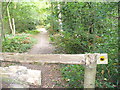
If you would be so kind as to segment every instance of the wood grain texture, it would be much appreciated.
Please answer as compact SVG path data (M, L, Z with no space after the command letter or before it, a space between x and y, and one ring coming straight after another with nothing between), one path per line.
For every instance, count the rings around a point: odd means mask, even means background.
M82 64L89 65L93 63L96 63L96 60L94 58L98 57L96 56L99 55L99 56L103 54L27 54L13 53L2 53L3 60L2 58L1 61L11 61L23 63L23 62L26 63L38 62L41 63L52 63L50 64L54 63L69 64Z
M70 64L85 64L85 59L84 54L72 54L74 55L68 54L33 54L35 55L28 54L24 54L14 53L16 54L12 53L4 53L3 56L4 59L1 61L10 61L19 62L23 63L21 62L30 63L34 62L45 63L55 63Z

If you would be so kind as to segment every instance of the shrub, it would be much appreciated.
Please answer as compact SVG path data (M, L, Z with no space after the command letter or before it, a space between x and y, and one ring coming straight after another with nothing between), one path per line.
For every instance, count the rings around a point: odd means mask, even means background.
M40 31L36 30L25 30L25 33L35 35L40 33Z
M19 52L20 53L25 52L32 47L33 43L35 43L35 39L34 39L27 34L26 34L22 33L24 34L14 36L14 37L11 35L7 35L5 39L3 40L2 44L2 48L3 52Z
M61 71L65 81L68 83L70 88L83 88L83 84L84 80L83 81L84 75L83 70L84 72L84 67L81 65L61 65L62 69L61 67Z
M118 27L118 19L114 17L118 17L117 7L118 3L102 3L76 2L70 2L64 3L58 3L61 5L61 9L59 11L57 10L58 14L54 13L54 14L59 15L61 11L61 16L62 22L63 32L58 32L55 35L51 36L52 41L54 41L55 42L57 47L58 47L59 52L57 53L75 54L88 53L107 53L108 55L109 61L108 65L98 65L97 70L97 76L96 83L96 87L109 88L117 88L120 82L119 81L119 76L118 69L117 65L114 65L115 63L118 64ZM80 68L76 68L76 65L68 66L63 66L62 70L64 78L68 77L67 78L71 81L68 82L70 86L75 87L81 87L81 83L78 84L76 77L80 80L83 73L84 73L82 70L79 77L79 72L74 72L75 71L84 69L80 66L77 66ZM54 4L54 12L56 12L56 9L58 5ZM74 73L72 73L73 70ZM76 73L76 75L73 74Z

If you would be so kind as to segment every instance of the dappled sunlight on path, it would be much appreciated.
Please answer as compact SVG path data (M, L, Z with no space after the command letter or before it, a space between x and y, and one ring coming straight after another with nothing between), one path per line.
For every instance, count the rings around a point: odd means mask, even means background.
M48 31L44 28L39 28L36 30L43 32L47 33L46 32Z
M53 53L54 49L55 48L51 45L49 41L49 37L46 29L44 28L40 28L37 30L41 31L40 34L37 35L36 38L38 41L38 43L34 45L30 51L27 53L32 54L49 54Z

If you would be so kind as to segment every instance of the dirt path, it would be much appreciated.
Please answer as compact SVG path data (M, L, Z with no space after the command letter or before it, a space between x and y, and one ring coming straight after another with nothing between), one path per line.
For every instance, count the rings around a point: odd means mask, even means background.
M47 31L43 28L38 29L41 31L40 34L39 34L35 37L38 41L38 43L34 45L32 49L27 53L31 54L49 54L53 53L54 49L55 49L49 42L49 37Z
M66 86L65 83L65 82L66 81L62 80L62 76L60 70L60 66L56 64L52 64L40 65L21 64L27 67L28 68L32 69L41 70L42 74L42 83L41 88L62 88ZM33 48L27 53L32 54L52 54L54 52L55 48L51 45L49 41L49 37L48 34L44 28L42 28L38 30L43 31L34 38L37 38L38 42L37 44L33 46Z
M37 63L35 64L19 64L9 63L10 62L6 63L5 62L4 67L6 66L13 65L18 65L27 67L29 69L37 70L41 70L41 75L42 73L41 77L42 79L41 86L30 86L30 88L63 88L67 86L65 81L62 78L62 76L60 70L60 65L56 64L46 64L42 65ZM27 53L30 54L51 54L53 53L55 49L54 46L51 45L49 41L49 37L48 34L44 28L40 29L40 31L43 31L41 33L35 36L35 37L38 41L38 43L34 45L32 49ZM0 84L1 86L1 83L3 88L7 88L11 85L10 84L9 82L5 83L7 82L1 82Z

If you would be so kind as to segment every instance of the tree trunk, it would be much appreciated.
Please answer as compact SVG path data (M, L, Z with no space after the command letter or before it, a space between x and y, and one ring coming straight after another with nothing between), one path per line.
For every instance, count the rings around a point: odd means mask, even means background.
M7 12L9 21L9 25L10 27L11 33L13 33L13 29L11 19L9 9L8 5L9 7L9 3L7 6Z
M59 23L60 31L62 31L62 22L61 17L62 19L60 10L61 8L61 6L58 2L58 9L59 15L58 16L59 20L58 18Z
M16 32L15 27L15 22L14 18L12 18L13 30L12 34L13 34L14 37L15 35L15 30Z
M2 51L2 36L3 32L2 21L3 21L2 14L2 2L0 2L0 54ZM0 57L1 57L1 56L0 55Z
M52 30L54 30L54 21L52 17L52 24L51 22ZM54 7L52 1L51 4L51 10L53 16L53 11Z

